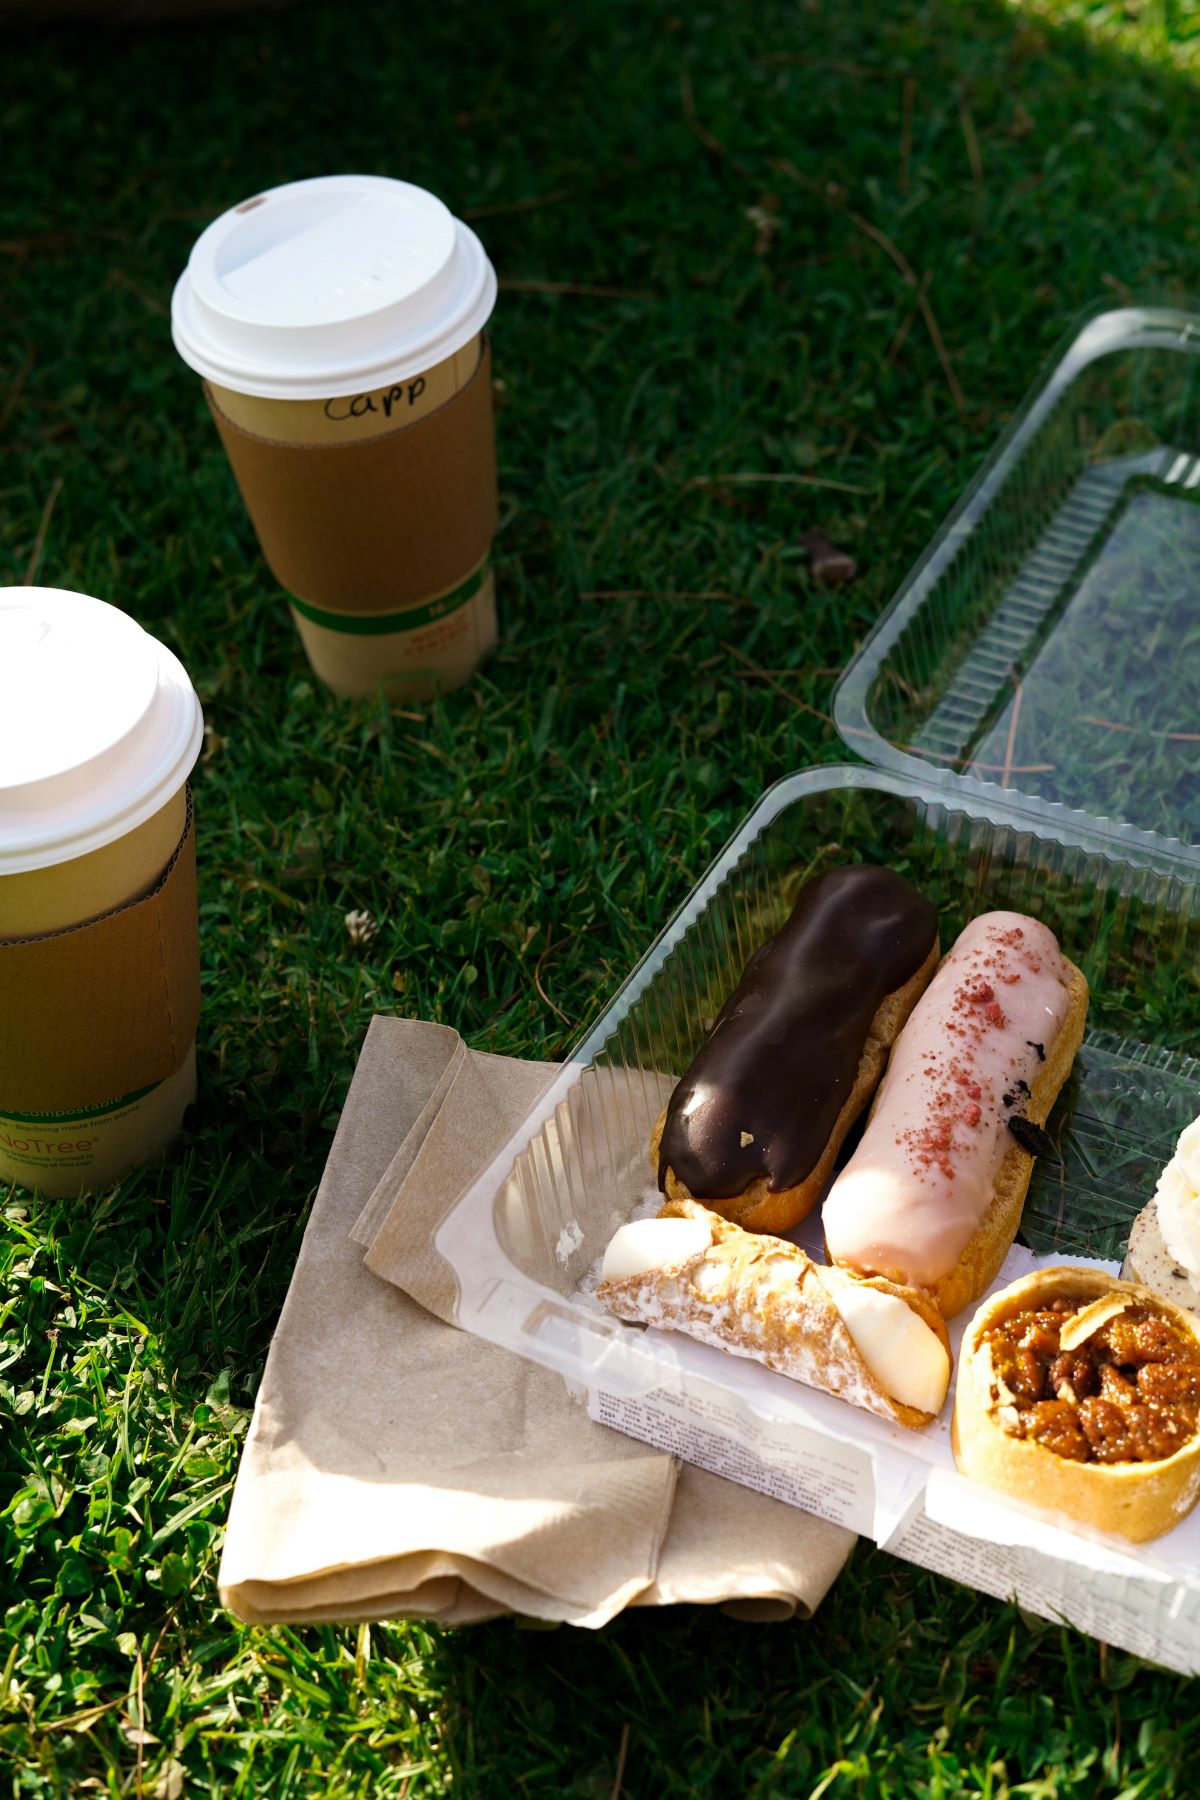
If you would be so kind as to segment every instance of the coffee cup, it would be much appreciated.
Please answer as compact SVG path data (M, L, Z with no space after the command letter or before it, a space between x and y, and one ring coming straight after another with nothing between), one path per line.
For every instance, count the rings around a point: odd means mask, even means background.
M5 701L0 733L0 1179L63 1197L105 1185L166 1149L195 1095L195 1039L199 984L194 845L188 779L203 735L199 701L179 660L120 610L96 599L55 589L0 589L0 669L4 670Z
M496 609L490 554L497 512L489 350L482 333L497 293L494 272L476 236L432 195L407 183L376 177L339 176L297 182L259 194L224 213L199 238L173 295L172 332L180 356L203 378L211 410L266 559L290 600L293 618L314 671L336 694L420 701L465 683L497 640Z

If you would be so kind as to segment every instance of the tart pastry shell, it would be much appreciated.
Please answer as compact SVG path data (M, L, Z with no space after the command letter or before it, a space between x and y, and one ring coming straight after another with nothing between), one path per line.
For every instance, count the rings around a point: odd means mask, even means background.
M1200 1498L1200 1430L1173 1455L1160 1461L1109 1464L1068 1460L1033 1440L1013 1437L996 1416L1000 1406L987 1334L1017 1312L1067 1298L1081 1308L1109 1294L1151 1306L1200 1346L1200 1321L1159 1294L1092 1269L1053 1267L1033 1272L995 1295L980 1308L968 1327L961 1348L952 1425L952 1444L957 1468L969 1478L1017 1500L1137 1543L1153 1540L1177 1526Z

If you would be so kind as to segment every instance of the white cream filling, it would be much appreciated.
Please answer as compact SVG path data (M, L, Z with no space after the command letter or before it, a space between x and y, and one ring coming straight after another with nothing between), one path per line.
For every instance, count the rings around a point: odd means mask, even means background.
M703 1220L679 1217L633 1220L618 1229L605 1250L601 1271L601 1281L617 1280L636 1276L653 1269L676 1267L709 1248L712 1242L711 1227Z
M723 1261L702 1262L690 1277L690 1286L705 1299L716 1299L723 1296L728 1289L731 1278L731 1271L727 1263Z
M945 1401L951 1371L950 1358L938 1335L901 1298L849 1281L827 1284L840 1316L872 1376L892 1399L921 1412L937 1415Z
M1179 1138L1174 1156L1160 1175L1156 1191L1159 1230L1169 1253L1187 1272L1193 1286L1200 1290L1200 1119L1189 1125Z

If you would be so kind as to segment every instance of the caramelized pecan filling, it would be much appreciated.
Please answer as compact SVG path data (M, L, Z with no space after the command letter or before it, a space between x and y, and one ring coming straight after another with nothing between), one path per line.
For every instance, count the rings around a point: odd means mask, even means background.
M1081 1305L1062 1298L1043 1308L1020 1311L986 1334L995 1373L996 1416L1009 1435L1038 1442L1053 1453L1070 1460L1108 1464L1157 1461L1170 1457L1194 1437L1200 1417L1200 1348L1192 1336L1146 1304L1131 1305L1099 1327L1073 1350L1060 1348L1060 1334Z

